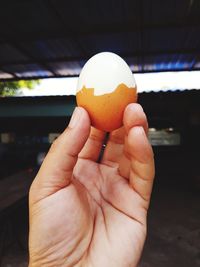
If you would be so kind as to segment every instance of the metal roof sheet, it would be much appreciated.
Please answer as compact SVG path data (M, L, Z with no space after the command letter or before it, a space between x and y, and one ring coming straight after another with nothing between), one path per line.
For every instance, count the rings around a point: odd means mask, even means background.
M96 53L106 51L116 52L126 60L134 72L168 71L175 70L195 70L200 69L200 28L200 0L170 0L166 1L152 0L117 0L103 1L78 0L74 1L56 0L22 0L18 1L8 0L1 4L0 29L0 80L12 79L75 76L79 75L83 62Z

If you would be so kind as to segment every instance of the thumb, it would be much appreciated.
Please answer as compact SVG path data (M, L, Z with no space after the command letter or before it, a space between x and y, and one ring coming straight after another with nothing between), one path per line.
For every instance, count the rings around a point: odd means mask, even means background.
M50 149L35 179L32 184L30 191L30 197L34 202L46 197L69 185L71 180L73 169L77 161L78 155L88 138L90 131L90 121L89 116L85 110L81 107L77 107L74 112L71 119L69 124L65 131L55 140Z

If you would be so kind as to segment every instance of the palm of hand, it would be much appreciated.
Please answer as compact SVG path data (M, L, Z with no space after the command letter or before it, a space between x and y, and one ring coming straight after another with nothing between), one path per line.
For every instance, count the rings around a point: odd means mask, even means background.
M81 157L76 164L69 184L58 189L54 187L52 192L44 198L41 198L31 206L30 211L33 215L30 221L31 226L30 235L30 258L32 258L32 262L31 266L79 266L112 267L135 266L138 262L144 242L146 234L146 213L148 206L148 201L138 192L131 187L129 179L119 174L119 162L113 163L106 160L99 164L90 159ZM37 237L40 232L41 236Z

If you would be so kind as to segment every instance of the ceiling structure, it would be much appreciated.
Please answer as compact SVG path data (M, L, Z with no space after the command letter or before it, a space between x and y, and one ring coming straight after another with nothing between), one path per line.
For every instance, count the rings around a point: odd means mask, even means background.
M166 1L154 0L82 0L10 0L1 0L0 31L0 81L9 80L57 77L69 77L79 75L81 69L87 59L97 53L104 51L112 51L123 57L130 66L133 72L147 72L193 70L200 70L200 0L170 0Z

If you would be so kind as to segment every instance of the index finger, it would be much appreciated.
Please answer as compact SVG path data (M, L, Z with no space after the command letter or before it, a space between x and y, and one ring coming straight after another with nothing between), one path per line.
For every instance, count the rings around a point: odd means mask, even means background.
M145 208L148 208L149 203L152 189L153 181L155 173L154 160L153 152L152 148L144 131L143 127L137 126L129 129L128 133L128 137L126 138L124 152L126 156L130 159L130 174L129 178L130 184L134 190L138 193L145 203Z

